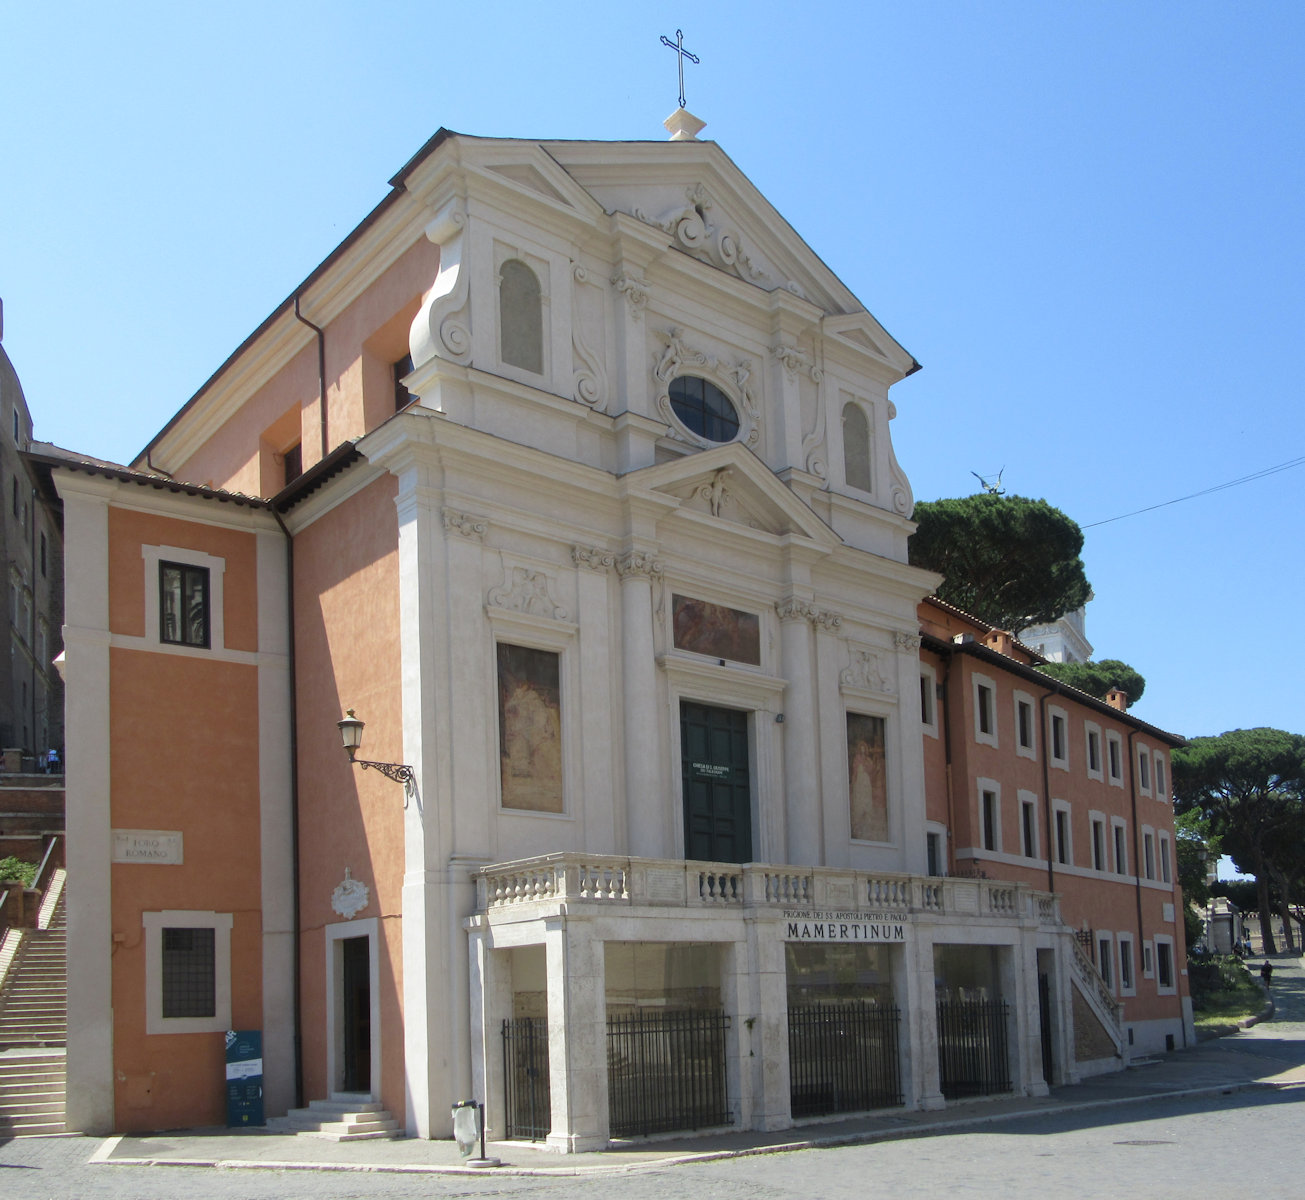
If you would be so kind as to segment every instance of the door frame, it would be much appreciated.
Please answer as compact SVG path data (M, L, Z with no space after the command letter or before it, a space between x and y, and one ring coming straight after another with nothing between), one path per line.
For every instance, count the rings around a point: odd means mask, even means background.
M667 776L675 805L666 815L665 837L674 857L685 858L680 711L681 701L745 711L748 717L749 768L752 809L753 851L757 862L783 861L785 841L783 809L772 800L784 791L776 758L778 747L777 717L783 712L782 698L788 681L749 669L703 662L678 653L659 660L668 682L665 713L672 735L663 739Z
M381 1043L379 977L379 921L376 917L327 925L325 929L326 979L327 1078L329 1094L343 1092L344 1052L343 941L363 937L368 939L369 969L371 1088L367 1095L370 1100L379 1102L381 1094Z
M740 861L744 863L763 861L757 851L758 842L756 792L753 780L756 758L754 744L756 724L753 711L736 706L724 705L694 700L687 697L680 697L678 730L681 750L680 759L680 800L682 837L684 857L691 858L688 843L688 815L685 797L684 774L685 762L683 746L684 740L684 705L694 705L704 709L737 714L743 718L743 730L747 743L746 766L748 778L747 801L747 845L748 856ZM706 861L728 861L713 858Z

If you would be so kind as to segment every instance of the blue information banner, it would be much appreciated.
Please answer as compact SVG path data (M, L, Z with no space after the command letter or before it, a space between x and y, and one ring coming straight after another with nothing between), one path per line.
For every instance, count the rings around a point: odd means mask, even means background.
M263 1093L262 1031L228 1031L226 1035L226 1070L227 1126L232 1127L261 1126L265 1124Z

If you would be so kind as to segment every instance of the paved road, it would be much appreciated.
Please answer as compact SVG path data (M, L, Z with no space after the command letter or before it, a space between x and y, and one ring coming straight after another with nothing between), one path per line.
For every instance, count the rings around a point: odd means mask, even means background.
M1084 1114L1009 1122L980 1131L867 1146L815 1150L666 1167L614 1177L484 1177L233 1170L85 1165L94 1142L82 1139L30 1139L0 1148L0 1183L25 1200L176 1200L294 1200L496 1196L606 1200L617 1192L622 1200L775 1200L864 1200L868 1194L900 1198L936 1196L1039 1200L1071 1195L1078 1200L1117 1200L1122 1191L1153 1200L1190 1200L1194 1196L1255 1194L1256 1200L1298 1200L1305 1190L1300 1134L1305 1125L1305 1087L1278 1091L1245 1092L1199 1100L1156 1100Z
M96 1138L19 1139L0 1146L0 1184L24 1200L176 1200L302 1200L491 1196L607 1200L618 1189L622 1200L735 1200L794 1200L863 1200L867 1194L913 1197L979 1197L997 1200L1050 1200L1070 1194L1078 1200L1116 1200L1122 1191L1151 1200L1219 1195L1254 1195L1257 1200L1298 1200L1305 1192L1305 1086L1300 1068L1305 1061L1305 974L1297 959L1275 958L1275 1019L1219 1041L1215 1057L1246 1056L1249 1078L1281 1078L1282 1085L1177 1098L1162 1095L1082 1111L1046 1114L908 1140L674 1165L656 1164L616 1176L608 1172L586 1176L444 1175L341 1171L301 1171L129 1166L87 1162L101 1144Z

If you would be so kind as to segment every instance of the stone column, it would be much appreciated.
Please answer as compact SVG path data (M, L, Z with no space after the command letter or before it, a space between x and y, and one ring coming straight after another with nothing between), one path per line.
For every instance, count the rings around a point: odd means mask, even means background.
M781 848L782 860L796 865L822 866L822 816L812 644L812 622L817 614L814 606L799 597L791 597L776 606L780 620L781 666L787 685L784 698L785 847Z
M625 784L628 839L627 854L644 857L670 857L672 851L666 816L667 807L660 732L659 692L653 632L653 582L661 578L662 564L649 552L635 551L622 555L616 562L621 581L622 617L622 702L625 758Z
M550 1080L552 1127L546 1145L565 1154L604 1149L609 1139L606 1033L605 957L603 943L592 936L592 925L562 917L547 919L545 936Z
M905 969L900 978L894 973L895 999L907 1023L903 1044L904 1054L904 1092L907 1105L927 1110L941 1109L946 1105L941 1091L938 1058L938 1040L934 978L934 930L930 927L916 924L904 948Z
M487 924L482 916L471 930L469 940L470 994L470 1019L472 1096L485 1104L486 1138L501 1139L506 1131L502 1026L504 1021L512 1016L512 982L507 952L494 950Z
M744 1114L744 1128L767 1130L783 1129L791 1126L790 1076L785 945L776 922L772 920L752 920L747 923L747 951L751 964L751 1012L745 1015L754 1019L751 1029L740 1031L740 1046L751 1069L749 1085L752 1112Z

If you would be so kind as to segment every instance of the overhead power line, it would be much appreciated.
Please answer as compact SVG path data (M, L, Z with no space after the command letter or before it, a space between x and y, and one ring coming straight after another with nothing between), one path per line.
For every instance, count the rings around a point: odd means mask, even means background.
M1219 484L1173 499L1152 505L1114 517L1080 526L1085 530L1146 513L1158 509L1255 481L1305 464L1305 455L1230 481Z

